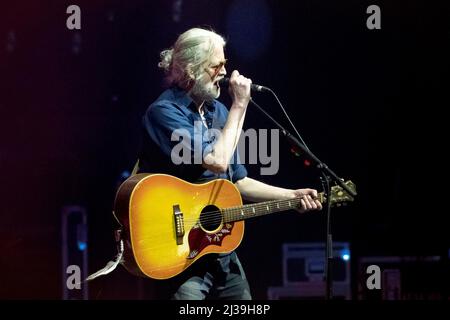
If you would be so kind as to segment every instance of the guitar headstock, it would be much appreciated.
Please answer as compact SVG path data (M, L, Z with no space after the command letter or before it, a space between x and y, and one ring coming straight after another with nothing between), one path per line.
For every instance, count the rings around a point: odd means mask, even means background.
M332 187L331 188L331 193L330 198L331 206L339 206L344 205L349 202L353 202L354 198L343 189L342 187L338 186L334 186ZM351 181L349 180L343 183L348 187L348 188L356 193L356 188L355 184ZM321 193L320 195L320 199L319 199L322 203L326 201L326 197Z

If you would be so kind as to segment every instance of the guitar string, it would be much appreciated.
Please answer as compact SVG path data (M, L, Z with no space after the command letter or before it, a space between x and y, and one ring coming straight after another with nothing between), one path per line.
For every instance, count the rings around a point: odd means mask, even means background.
M222 212L227 211L233 214L237 217L242 217L242 212L249 208L255 208L255 212L251 211L243 214L248 215L254 213L259 213L266 212L269 205L269 211L274 208L270 208L277 204L285 207L283 208L276 207L277 211L282 211L292 209L296 209L303 197L299 197L295 198L278 200L273 200L256 204L249 204L241 206L235 207L225 208L219 211L206 212L212 219L216 219L217 216L222 218ZM198 221L198 219L194 220L190 219L186 219L185 221L191 222ZM206 217L201 221L208 221L210 218ZM294 205L289 204L289 206L286 204L293 201Z
M212 215L212 217L206 218L200 222L203 222L202 226L204 227L211 223L212 221L216 220L217 222L222 221L225 214L228 213L232 214L235 216L241 217L242 215L235 212L239 212L247 206L247 208L252 206L254 204L243 205L245 206L225 208L219 211L215 211L207 212L208 216ZM255 208L255 212L246 213L245 218L255 217L262 214L268 214L266 206L270 204L276 204L277 202L280 204L285 204L291 201L296 201L300 202L301 198L292 198L294 199L276 200L265 205L258 204ZM200 219L184 219L185 224L185 228L191 230L191 228L198 224ZM173 244L167 243L163 243L156 246L147 246L140 251L154 250L155 248L173 247ZM165 234L163 233L153 233L152 236L146 237L140 237L139 240L155 240L153 238L159 234ZM276 212L285 211L291 209L291 207L287 207L283 208L277 208L278 210L272 212ZM212 230L208 231L205 232L213 232ZM214 233L221 232L219 230ZM226 210L229 212L224 212ZM230 233L233 231L231 229ZM229 235L225 234L224 236Z
M190 219L182 219L186 223L194 223L194 225L199 222L213 224L223 220L224 215L227 214L233 218L239 218L229 222L244 220L240 217L252 217L260 215L263 213L269 214L272 210L274 212L281 211L285 211L291 209L296 209L300 202L303 197L298 197L296 198L287 199L279 200L272 200L256 204L249 204L241 206L232 207L228 208L224 208L218 211L206 212L207 217L202 218ZM289 208L286 204L290 202L294 202L293 207L290 203ZM245 210L250 208L254 208L249 212ZM278 204L277 209L271 207ZM284 208L280 208L279 206L284 206ZM266 208L269 207L269 210Z
M145 251L158 249L163 248L173 248L173 243L159 243L156 245L144 245L140 244L140 252ZM155 239L155 237L158 238L158 235L163 235L167 232L160 232L158 233L152 233L152 236L143 237L139 237L139 242L148 240L152 240L152 243ZM192 227L196 225L198 221L194 221L196 222L193 224L187 224L185 225L185 229L189 229L189 231L190 231ZM223 238L224 237L232 233L231 229L229 234L223 234ZM221 231L222 230L219 230L214 233L217 233ZM189 248L187 248L186 251L189 251ZM286 211L284 210L279 210L282 211ZM185 234L183 237L184 238ZM212 244L214 243L209 243Z
M191 221L185 221L184 229L189 229L189 230L193 227L198 224L199 220L197 219L198 220L188 219ZM155 232L157 233L152 233L152 236L146 237L140 237L140 240L149 239L153 239L153 238L166 233L167 232ZM262 213L269 214L263 209L255 211L255 214L248 214L246 218L256 217L257 215ZM211 220L206 223L202 222L201 224L204 228L208 226L212 225ZM221 216L216 219L216 223L222 222L222 215L220 214L218 215ZM152 223L150 218L147 219L149 224ZM277 212L282 211L287 211L285 210L281 209ZM218 214L219 211L214 212ZM141 222L143 222L147 223L145 220ZM212 233L212 230L208 231ZM231 221L229 222L233 222L235 221ZM217 232L221 231L219 230L220 231L215 231Z
M212 226L215 224L219 224L219 225L223 222L222 216L223 215L219 215L215 220L210 219L209 221L201 221L200 219L196 220L192 220L187 222L185 220L184 229L190 230L196 225L200 224L203 228L208 229L208 227ZM154 232L150 238L167 233L165 232ZM150 219L149 217L148 222L140 220L143 222L147 223L151 224L151 217ZM230 221L228 222L224 222L222 223L232 223L236 221ZM247 215L247 218L250 218L254 216ZM214 230L209 230L210 233ZM146 239L143 237L139 238L142 239ZM221 230L217 231L218 232Z
M173 248L173 244L171 243L159 243L158 245L146 246L144 247L146 248L141 248L140 251L145 251L157 249L166 247L169 248ZM165 232L159 232L155 233L152 233L152 236L143 237L139 237L139 241L151 240L154 241L155 237L158 238L158 235L163 235L167 233ZM198 222L198 220L192 220L191 223L186 223L185 225L185 229L189 229L189 232ZM261 212L267 211L265 210L258 210ZM216 211L213 213L220 213L220 211ZM277 212L282 211L287 211L281 209ZM220 232L220 230L219 230L214 233L216 233ZM257 217L257 214L253 215ZM227 234L222 235L225 236L229 234ZM220 217L219 221L222 220ZM204 223L202 226L205 227ZM140 246L143 247L142 243ZM192 221L194 221L193 225ZM232 230L230 230L231 234ZM151 220L150 217L149 220ZM226 208L229 209L231 208ZM249 218L251 217L250 215ZM208 231L211 232L213 231Z
M186 219L184 227L186 229L190 229L194 226L200 222L203 227L206 228L214 224L222 223L222 218L223 216L220 211L215 211L213 212L208 212L208 215L214 214L214 217L212 218L202 220L196 219ZM266 214L270 213L263 208L255 209L255 213L251 212L245 215L246 218L250 218L255 217L262 214ZM152 238L156 236L165 233L163 232L159 233L153 233L151 237L148 237ZM288 210L288 208L281 208L277 211L284 211ZM148 218L149 222L147 223L152 223L150 218ZM239 218L243 215L237 214ZM235 222L233 221L227 221L230 222ZM145 239L144 237L140 239ZM229 210L230 208L226 208ZM239 220L234 220L237 221Z
M275 200L272 202L263 203L255 204L249 204L241 206L232 207L226 208L221 209L223 210L206 212L208 215L219 214L225 211L231 212L232 211L239 213L243 210L249 210L247 209L254 207L256 211L257 210L261 211L265 211L267 206L272 206L277 204L277 202L281 206L285 205L290 202L300 202L299 198L293 198L291 199ZM188 221L190 219L188 219L184 221ZM287 206L285 209L288 210Z
M208 215L202 219L182 219L186 222L196 222L200 220L203 222L212 222L216 221L221 220L223 215L229 214L235 217L249 216L253 214L267 212L267 206L269 206L269 211L276 211L280 210L282 211L296 208L300 202L301 198L292 198L294 199L278 200L274 202L262 205L261 204L255 205L248 205L236 207L225 208L217 211L204 212ZM272 207L278 203L280 206L280 208L274 208ZM255 213L251 208L249 213L247 210L252 207L255 208ZM288 206L289 201L294 204ZM242 211L244 211L244 215L242 215Z
M269 211L275 209L271 207L277 204L280 206L284 206L284 208L276 208L277 210L275 211L283 211L297 208L300 202L303 197L299 197L295 198L278 200L272 200L255 204L246 204L246 205L227 208L224 208L218 211L214 211L206 212L208 216L201 219L201 221L207 223L207 222L212 223L216 222L221 221L224 214L230 214L234 217L245 217L249 216L258 215L257 213L267 212L267 206L269 206ZM197 223L200 218L194 219L183 219L184 222L193 222ZM250 208L254 208L255 211L245 212ZM295 204L287 206L288 202L292 202ZM244 210L244 215L241 214Z
M290 209L291 207L293 210L292 205L289 207L281 207L276 210L269 210L268 212L266 208L259 208L255 209L255 212L248 212L243 215L239 212L223 212L219 211L207 212L208 217L193 219L183 219L185 229L187 229L187 226L193 226L199 223L204 227L210 226L216 224L222 223L222 221L227 222L231 222L243 220L246 218L250 218L268 214L274 212L285 211ZM230 218L233 220L228 220ZM228 210L231 208L227 208Z

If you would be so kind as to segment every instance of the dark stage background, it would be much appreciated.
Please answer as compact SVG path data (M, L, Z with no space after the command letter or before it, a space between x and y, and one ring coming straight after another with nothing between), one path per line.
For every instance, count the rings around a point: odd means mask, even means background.
M90 273L102 267L115 253L111 210L117 184L123 171L132 170L139 146L140 119L146 109L162 90L162 74L157 66L160 51L170 46L180 33L193 26L210 26L227 38L228 73L236 68L255 82L269 86L277 93L297 127L314 153L341 176L356 183L359 195L353 205L332 210L333 240L351 242L353 290L359 278L355 270L358 257L378 255L447 257L450 246L447 219L446 161L441 155L448 145L444 138L449 78L450 9L448 2L410 1L205 1L179 1L179 13L173 1L9 1L0 6L0 88L1 149L0 298L7 299L61 299L61 209L68 205L80 205L87 209L89 228L88 252ZM325 239L325 214L271 216L247 222L246 236L238 251L256 299L267 299L267 287L282 285L281 244L288 242L317 242ZM151 299L153 287L151 281L138 279L121 268L93 282L89 286L89 299ZM309 186L322 189L315 172L293 156L283 141L280 147L280 170L275 176L259 176L259 166L248 165L250 176L272 184L291 188ZM269 94L254 94L253 98L287 127L280 109ZM381 30L368 30L366 7L375 3L381 7ZM272 128L262 114L249 107L244 128ZM81 30L68 30L66 9L71 3L81 7ZM220 98L228 102L227 93Z

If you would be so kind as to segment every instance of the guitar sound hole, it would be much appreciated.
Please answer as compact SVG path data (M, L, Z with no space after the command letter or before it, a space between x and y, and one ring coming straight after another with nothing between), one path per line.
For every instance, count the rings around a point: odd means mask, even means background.
M200 223L203 228L208 231L213 231L215 230L221 225L222 221L222 215L220 211L216 206L212 205L207 205L202 211L200 215Z

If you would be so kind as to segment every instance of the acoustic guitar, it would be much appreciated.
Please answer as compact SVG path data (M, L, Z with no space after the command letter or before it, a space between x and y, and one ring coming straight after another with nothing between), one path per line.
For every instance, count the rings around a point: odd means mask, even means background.
M122 226L122 238L125 242L122 264L131 273L156 279L167 279L178 275L204 255L212 253L227 253L237 248L243 239L245 219L256 217L297 208L300 204L300 198L285 200L275 200L243 205L240 193L233 183L224 179L220 179L201 184L194 184L166 174L145 174L132 175L118 188L114 206L114 214ZM332 205L341 205L354 199L340 187L334 185L329 199ZM319 201L326 201L324 193L319 193ZM355 186L350 180L345 184L354 190Z

